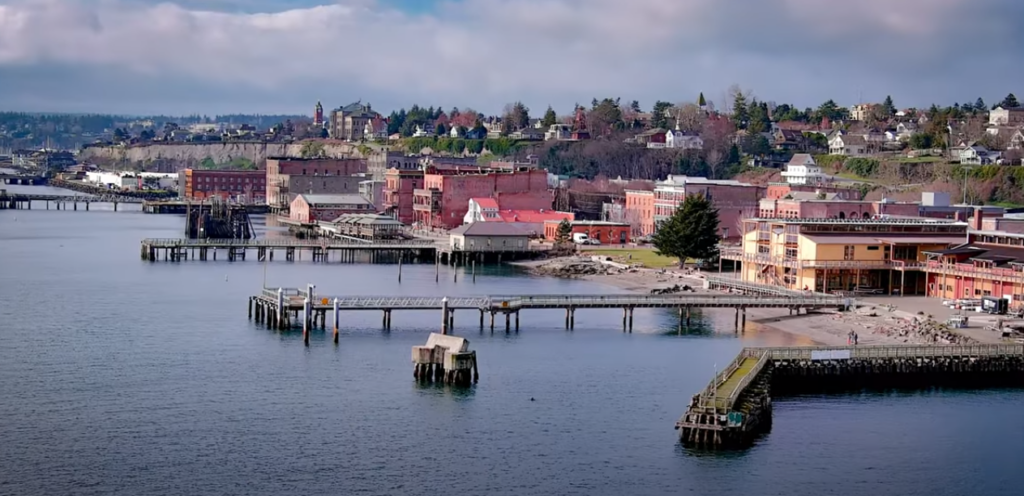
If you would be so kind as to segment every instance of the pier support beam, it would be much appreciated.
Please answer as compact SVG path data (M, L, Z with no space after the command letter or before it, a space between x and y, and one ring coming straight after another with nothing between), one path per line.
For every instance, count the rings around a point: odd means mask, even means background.
M303 341L306 346L310 345L309 344L309 338L310 316L310 308L311 302L309 296L307 295L303 302Z
M338 344L339 338L339 324L340 326L339 317L339 299L334 297L333 304L333 327L334 325L333 340L334 344Z
M448 323L449 331L452 332L454 331L454 311L455 310L451 309L449 310Z
M493 333L495 326L495 316L496 312L492 310L490 313L490 329Z
M627 331L627 325L628 311L626 307L623 307L622 312L622 331L625 332Z
M485 312L484 310L480 310L479 321L479 326L481 331L483 331L484 327Z
M633 318L634 308L630 306L629 311L629 332L632 333L633 327Z
M448 305L448 298L444 297L442 300L442 334L447 336L448 332L449 317L448 314L449 310Z
M510 312L505 312L505 329L506 333L509 333L510 329L510 316L511 318Z
M518 332L520 327L520 320L519 316L520 312L517 310L515 313L515 331Z
M572 330L574 329L575 313L575 308L570 308L569 311L569 329Z
M248 303L248 316L249 320L252 320L253 316L253 312L254 298L250 296Z
M285 310L283 305L284 301L284 295L283 288L279 288L277 296L277 306L275 310L277 319L277 328L280 329L284 327Z

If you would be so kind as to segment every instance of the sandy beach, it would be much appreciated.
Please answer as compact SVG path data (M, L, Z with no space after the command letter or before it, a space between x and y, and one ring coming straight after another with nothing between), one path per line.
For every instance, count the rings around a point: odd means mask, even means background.
M849 333L854 332L858 335L858 343L866 345L897 344L965 344L973 342L1001 342L995 332L983 330L987 316L971 316L971 327L950 332L944 329L936 330L934 325L924 323L930 314L936 322L944 322L951 312L934 299L917 298L881 297L858 302L859 309L847 312L825 310L793 317L784 309L757 308L747 309L747 326L757 325L808 339L817 345L847 345ZM715 290L704 290L702 275L693 269L657 269L633 268L625 270L601 268L595 273L570 276L618 288L624 291L649 294L653 289L662 289L678 285L689 285L699 293L722 293ZM552 275L546 268L560 264L573 264L575 269L591 264L597 266L589 257L581 256L514 263L537 273ZM727 312L731 317L732 309L704 309L705 312Z

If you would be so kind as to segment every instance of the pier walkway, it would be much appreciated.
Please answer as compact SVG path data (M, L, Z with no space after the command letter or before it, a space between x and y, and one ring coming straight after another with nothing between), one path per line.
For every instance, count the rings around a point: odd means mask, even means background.
M22 209L27 210L32 209L33 202L45 202L45 209L49 211L51 202L56 210L67 210L72 209L77 211L80 203L87 212L91 203L106 203L113 204L114 210L117 211L118 204L138 204L143 203L140 199L113 194L96 196L58 195L9 193L0 195L0 208L9 209Z
M734 447L746 445L771 426L771 391L803 392L808 390L850 387L927 387L953 383L970 387L990 387L1008 384L1024 385L1024 344L1001 344L948 346L944 345L909 345L818 347L746 348L724 369L715 376L706 388L692 398L686 413L675 423L683 443L690 446L703 447Z
M779 308L796 312L824 308L846 309L852 303L850 299L831 296L762 297L738 295L649 295L627 294L565 295L497 295L458 297L432 296L335 296L316 293L314 285L303 288L264 288L261 293L249 298L249 315L252 319L255 307L258 321L277 328L291 327L293 321L308 328L310 322L318 322L320 326L325 326L327 312L333 311L335 329L340 324L339 311L374 310L384 312L384 328L390 328L391 312L395 310L441 310L443 331L454 325L454 311L459 310L473 310L479 312L480 329L484 327L485 314L490 314L490 328L494 329L496 314L504 314L506 333L510 330L513 316L515 320L515 330L519 329L520 311L530 309L560 309L565 311L565 329L574 329L576 309L622 309L622 330L632 332L634 310L638 308L665 308L678 310L680 325L684 318L689 321L690 311L695 308L735 308L737 329L745 322L746 308ZM274 315L268 321L265 315Z
M216 260L218 250L226 250L228 261L245 260L247 250L256 250L258 261L273 260L275 251L284 251L286 261L294 261L301 258L302 252L309 252L309 259L315 262L328 262L332 253L337 254L336 258L342 261L352 260L356 252L374 252L397 253L399 257L411 255L415 257L433 256L439 246L430 240L383 240L329 239L324 238L308 240L288 238L232 239L196 239L176 238L174 239L144 239L141 243L141 260L157 261L162 253L164 260L177 261L192 259L201 260Z

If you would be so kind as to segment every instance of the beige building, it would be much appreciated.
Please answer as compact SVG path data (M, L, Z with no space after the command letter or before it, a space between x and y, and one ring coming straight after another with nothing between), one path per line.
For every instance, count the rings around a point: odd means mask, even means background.
M926 260L926 252L945 249L965 243L967 223L932 219L896 219L882 220L860 219L786 219L756 218L745 220L742 247L721 249L721 259L742 262L741 276L744 281L768 284L796 290L811 290L819 292L862 291L890 294L926 294L926 278L922 270Z
M356 102L349 105L332 110L329 117L328 126L329 133L332 138L347 141L358 141L363 139L367 123L378 117L378 114L372 110L370 104L364 104L360 102Z

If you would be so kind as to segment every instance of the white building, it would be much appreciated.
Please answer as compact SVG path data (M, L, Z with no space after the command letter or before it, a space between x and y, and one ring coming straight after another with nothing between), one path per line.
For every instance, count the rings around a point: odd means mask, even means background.
M464 218L464 224L470 224L476 222L496 221L500 220L499 211L499 206L496 200L492 198L471 198L469 201L468 210Z
M781 174L788 184L806 185L809 184L813 185L825 183L828 178L816 164L812 156L808 154L795 154L787 164L786 170Z
M555 140L569 140L571 136L571 127L565 124L552 124L544 135L544 141Z
M163 173L143 172L139 173L129 172L113 172L91 171L86 173L85 181L112 189L135 191L141 189L177 190L178 185L178 173Z
M698 150L703 149L704 144L702 139L696 135L688 135L677 129L666 132L664 148L671 148L689 150Z
M966 165L987 165L997 163L1000 157L1000 152L991 151L981 145L971 144L962 149L959 153L960 163Z

